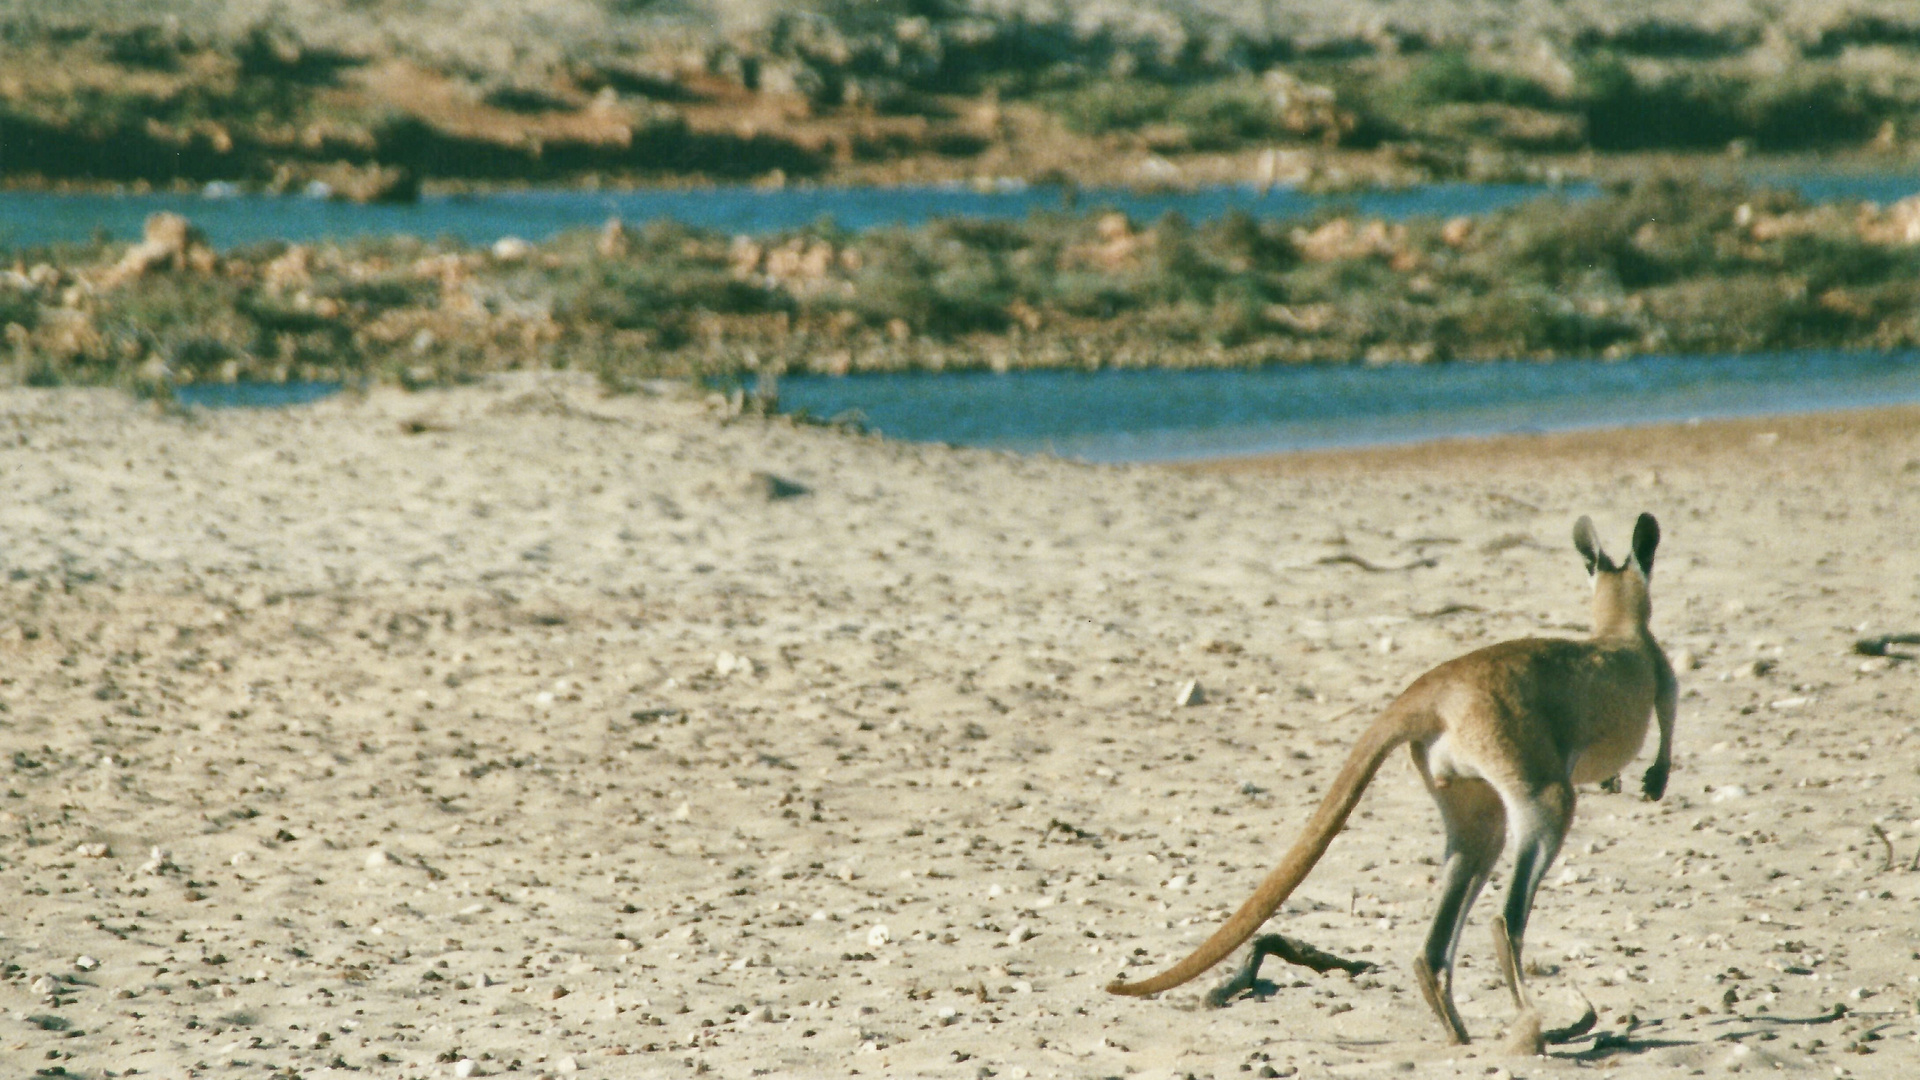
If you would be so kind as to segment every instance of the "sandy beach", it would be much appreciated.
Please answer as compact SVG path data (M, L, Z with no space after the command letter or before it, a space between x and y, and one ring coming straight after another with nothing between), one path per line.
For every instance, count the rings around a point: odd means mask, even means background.
M673 387L609 397L588 380L546 375L417 393L386 389L277 412L171 413L107 390L0 392L0 944L0 1058L8 1075L732 1077L1660 1077L1747 1072L1891 1078L1920 1075L1920 661L1856 653L1857 639L1920 630L1920 409L1279 458L1197 468L1103 467L877 439L726 411ZM1584 787L1573 833L1536 903L1526 959L1550 1025L1598 1009L1596 1032L1539 1058L1501 1052L1510 1007L1492 961L1484 899L1467 933L1457 991L1474 1045L1446 1046L1409 973L1435 902L1439 820L1403 756L1391 761L1318 869L1269 926L1381 970L1322 976L1269 961L1267 994L1202 1009L1219 972L1152 1001L1111 998L1100 987L1185 955L1273 864L1376 709L1434 663L1498 639L1584 633L1588 583L1568 532L1587 513L1616 553L1643 509L1662 521L1653 628L1683 670L1675 771L1664 802L1625 795Z

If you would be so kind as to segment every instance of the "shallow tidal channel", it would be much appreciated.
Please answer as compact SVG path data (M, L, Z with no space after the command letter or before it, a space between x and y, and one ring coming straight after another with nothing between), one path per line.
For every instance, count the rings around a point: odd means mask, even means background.
M1378 366L1320 365L1223 370L1031 371L788 377L776 384L780 409L820 418L854 418L869 429L893 438L1052 454L1094 462L1185 461L1297 451L1411 443L1438 439L1602 428L1872 407L1920 401L1920 352L1800 352L1714 357L1651 356L1619 361L1581 360Z

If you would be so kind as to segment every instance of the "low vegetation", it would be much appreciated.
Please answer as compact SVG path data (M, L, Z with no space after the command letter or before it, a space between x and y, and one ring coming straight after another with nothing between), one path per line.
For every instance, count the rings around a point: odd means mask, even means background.
M243 378L444 383L511 368L590 368L614 384L649 377L992 367L1222 366L1304 362L1412 362L1828 347L1893 348L1920 344L1920 205L1808 205L1792 195L1663 179L1575 201L1546 200L1477 219L1382 221L1329 212L1305 221L1132 221L1114 212L1039 215L1021 222L948 221L854 234L827 224L765 236L732 236L665 223L568 235L541 246L508 239L486 249L409 238L318 246L271 244L216 255L179 218L158 217L141 244L13 252L0 279L0 314L12 382L111 383L160 391L176 383Z
M1324 184L1339 176L1401 180L1526 175L1546 158L1564 170L1605 154L1844 152L1904 161L1920 136L1920 17L1907 5L1722 5L1695 21L1655 7L1629 18L1596 1L1499 12L1445 0L1360 28L1341 5L1120 0L1082 10L998 0L821 0L750 5L582 0L465 5L443 0L255 4L246 0L92 0L56 5L0 0L0 179L19 184L239 184L269 191L320 186L345 198L410 198L423 184L897 181L1008 175L1096 183L1272 180ZM1295 155L1276 169L1272 150Z

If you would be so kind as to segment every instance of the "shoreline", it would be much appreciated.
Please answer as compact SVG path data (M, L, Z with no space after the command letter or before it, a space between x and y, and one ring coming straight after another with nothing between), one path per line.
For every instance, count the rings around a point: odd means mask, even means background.
M1415 175L1375 166L1368 152L1329 154L1329 164L1298 180L1262 182L1253 166L1262 151L1252 148L1219 160L1186 163L1201 166L1175 176L1143 177L1132 171L1082 175L983 171L963 163L945 162L950 168L891 175L857 171L777 180L690 175L495 179L433 178L419 184L418 200L534 194L590 195L675 194L729 191L818 193L839 191L956 190L993 193L1024 189L1060 191L1084 195L1110 191L1129 195L1184 194L1230 188L1288 190L1311 196L1361 196L1448 185L1620 186L1660 179L1691 178L1711 183L1760 189L1783 178L1828 177L1838 180L1910 177L1920 184L1920 162L1911 157L1866 151L1835 153L1784 152L1755 156L1731 156L1723 151L1658 151L1528 156L1513 173L1475 177ZM107 180L0 173L0 192L54 196L287 199L370 207L407 207L417 202L357 202L344 196L313 196L294 188L277 189L244 178Z
M1561 464L1601 461L1609 468L1651 465L1683 455L1694 461L1697 455L1737 456L1769 447L1782 440L1857 444L1863 451L1876 440L1920 432L1920 403L1722 418L1540 433L1444 438L1409 444L1307 450L1241 456L1197 462L1160 462L1165 467L1204 473L1336 472L1435 466L1443 460L1455 466L1524 461L1549 461Z

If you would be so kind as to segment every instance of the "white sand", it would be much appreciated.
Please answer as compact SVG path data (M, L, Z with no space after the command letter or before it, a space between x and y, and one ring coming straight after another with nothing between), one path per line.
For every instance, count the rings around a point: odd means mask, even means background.
M1299 458L1223 470L1111 469L923 447L717 414L676 396L603 398L587 384L552 377L430 394L381 393L288 412L167 417L112 393L13 391L0 395L0 746L7 774L0 804L0 1057L9 1075L243 1075L344 1065L374 1076L518 1075L1083 1077L1688 1075L1691 1070L1918 1076L1920 665L1852 655L1859 636L1920 629L1920 412ZM1184 954L1274 862L1370 713L1424 668L1507 636L1580 633L1587 588L1568 530L1586 512L1616 550L1642 508L1662 519L1654 627L1672 653L1687 652L1674 777L1665 803L1585 789L1574 833L1537 904L1527 955L1551 1025L1593 1000L1603 1033L1538 1060L1499 1052L1510 1007L1493 974L1482 900L1464 950L1460 1002L1477 1044L1448 1048L1407 974L1433 902L1438 821L1408 767L1390 763L1342 838L1270 927L1385 968L1357 979L1268 965L1273 997L1196 1009L1220 972L1155 1001L1113 999L1099 987ZM810 492L770 500L752 470L775 472ZM1838 1003L1852 1014L1831 1024L1789 1025ZM1199 679L1206 704L1172 705L1184 680Z

